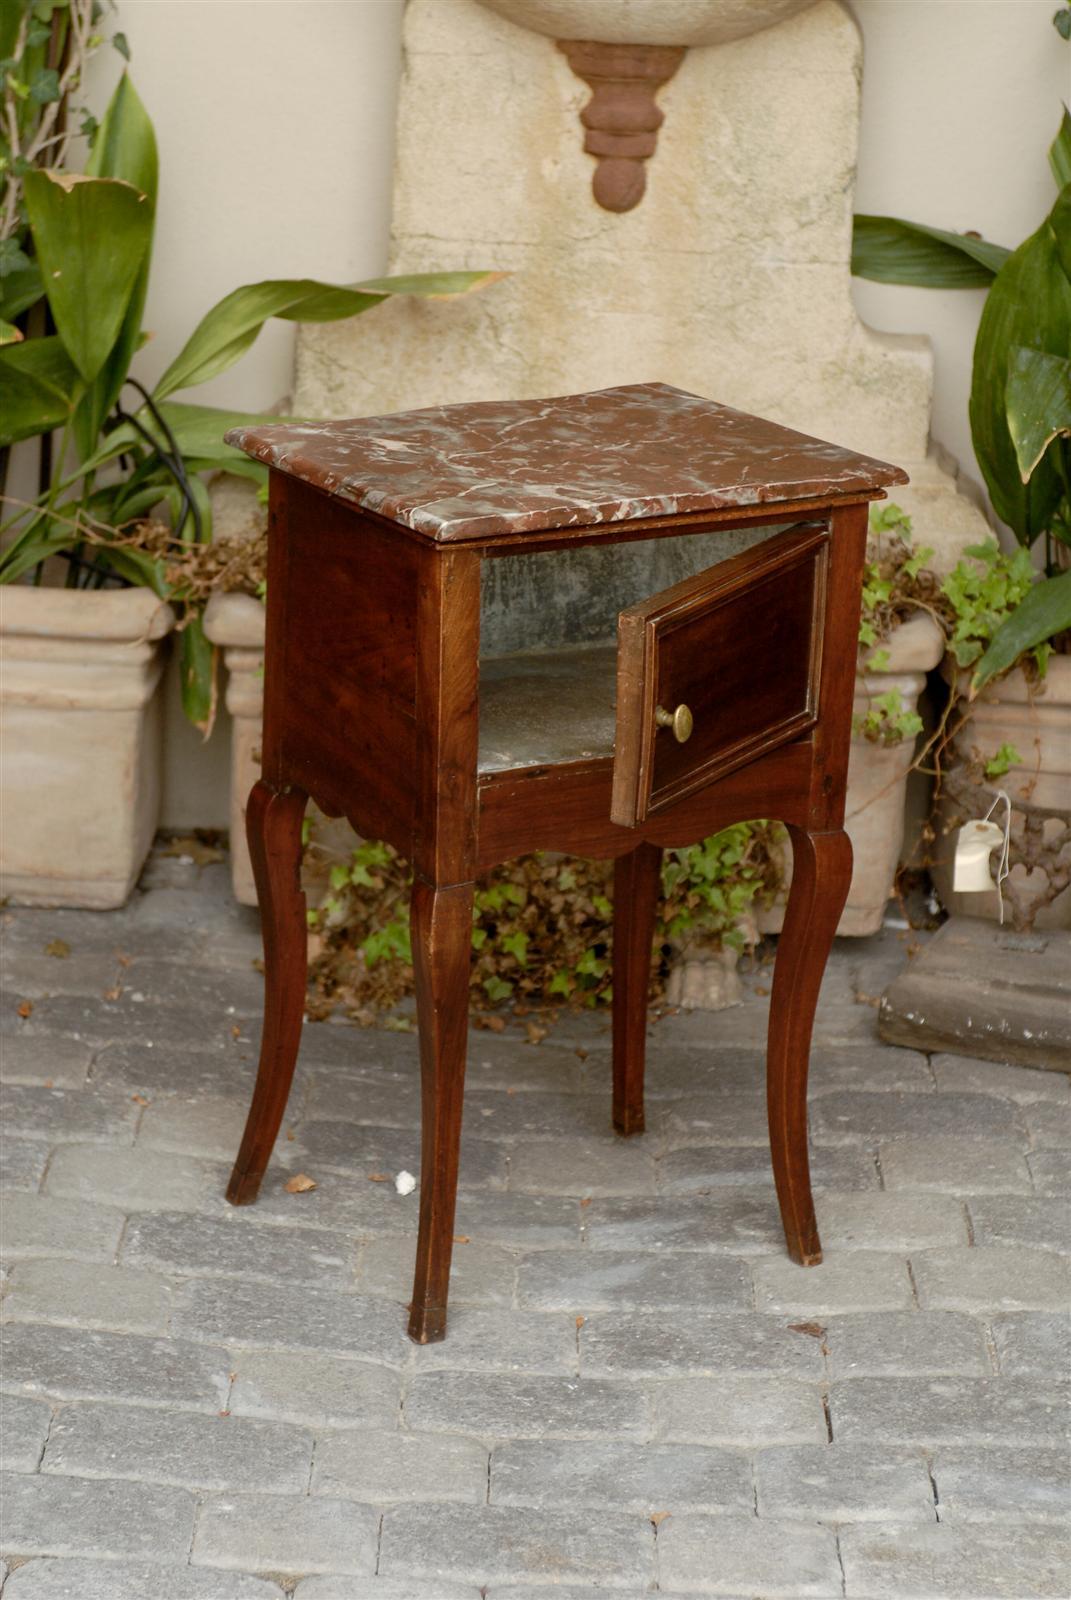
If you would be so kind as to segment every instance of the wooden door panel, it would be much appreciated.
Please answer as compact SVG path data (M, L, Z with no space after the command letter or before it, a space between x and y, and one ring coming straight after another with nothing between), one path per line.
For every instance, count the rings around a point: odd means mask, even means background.
M742 765L807 732L816 724L829 541L829 527L811 524L791 530L622 612L619 616L617 706L612 821L633 827ZM672 727L663 725L681 705L691 712L691 733L680 743Z

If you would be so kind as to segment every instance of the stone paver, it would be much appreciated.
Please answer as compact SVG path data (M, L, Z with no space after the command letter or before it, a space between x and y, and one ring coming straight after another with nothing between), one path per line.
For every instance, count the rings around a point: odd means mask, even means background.
M878 1156L884 1186L890 1190L942 1191L959 1195L999 1193L1033 1193L1031 1169L1019 1145L1000 1139L972 1140L960 1134L943 1137L922 1135L897 1143L881 1143Z
M932 1466L941 1522L1071 1522L1071 1453L1066 1449L965 1449L945 1446L935 1451Z
M255 1074L257 1055L250 1042L220 1041L218 1050L189 1049L163 1038L151 1043L135 1040L111 1042L96 1051L90 1073L92 1083L141 1095L150 1101L157 1095L170 1096L180 1084L184 1096L219 1096L225 1092L239 1105L247 1105Z
M1023 1107L1022 1115L1034 1150L1071 1150L1071 1104L1066 1102L1038 1101Z
M78 1090L85 1087L92 1055L91 1049L81 1041L61 1037L56 1039L20 1037L7 1037L0 1045L0 1080L6 1083L39 1085L49 1088Z
M52 1409L44 1402L7 1393L0 1396L0 1470L31 1473L37 1470L52 1421Z
M923 1452L885 1448L877 1452L870 1442L842 1443L762 1450L755 1467L759 1515L836 1522L869 1521L934 1521L935 1509L932 1486Z
M409 1574L455 1579L473 1576L481 1585L546 1571L572 1581L587 1579L614 1588L654 1577L654 1530L647 1517L619 1513L592 1518L589 1512L557 1509L552 1517L526 1508L494 1506L473 1507L424 1504L396 1507L383 1517L380 1570L386 1576Z
M748 1587L770 1600L828 1600L842 1593L836 1539L832 1530L804 1523L748 1517L673 1515L660 1525L658 1536L658 1569L661 1588L672 1593L707 1593L735 1596Z
M47 1140L51 1143L103 1143L111 1146L131 1143L143 1109L128 1095L109 1090L73 1089L5 1083L0 1088L0 1121L6 1136Z
M187 1213L145 1212L132 1215L127 1225L120 1250L120 1265L178 1277L195 1276L266 1282L322 1284L341 1288L352 1285L358 1248L342 1235L317 1235L283 1226L266 1227L252 1221L245 1208L229 1208L221 1217L204 1217Z
M328 1436L318 1443L311 1487L313 1493L383 1505L393 1502L420 1501L461 1501L482 1505L486 1501L488 1484L488 1451L469 1437L441 1435L405 1435L394 1432L370 1432L354 1430Z
M518 1298L521 1306L589 1312L597 1310L655 1310L699 1309L748 1310L752 1303L751 1279L743 1260L693 1254L654 1255L623 1252L578 1250L541 1252L521 1258L518 1276Z
M556 1507L585 1506L653 1513L671 1506L675 1511L704 1510L714 1505L733 1510L752 1510L753 1490L746 1456L742 1453L694 1445L631 1445L590 1441L578 1442L540 1440L512 1442L493 1451L490 1469L490 1500L492 1504Z
M3 1593L14 1600L147 1600L151 1595L151 1600L283 1600L283 1591L277 1584L253 1576L216 1573L184 1566L163 1566L146 1562L69 1560L39 1557L18 1568L10 1577Z
M390 1304L379 1300L318 1287L273 1285L267 1293L260 1284L191 1279L176 1293L172 1322L174 1332L190 1339L249 1349L304 1349L371 1358L400 1365L409 1355L399 1340L400 1312Z
M414 1030L356 1029L341 1018L307 1026L280 1138L256 1206L233 1210L223 1196L255 1072L262 987L257 913L233 906L225 868L154 856L130 905L115 914L2 910L2 973L35 1003L28 1018L1 1010L4 1467L3 1600L592 1600L596 1594L782 1600L1038 1600L1069 1593L1066 1375L1071 1369L1070 1087L1066 1075L890 1048L876 1042L874 1009L854 996L876 993L904 961L904 936L838 943L823 988L811 1067L812 1167L825 1262L805 1270L787 1260L768 1161L763 1043L770 972L745 980L745 1003L717 1017L670 1013L649 1023L648 1134L623 1142L610 1129L610 1016L563 1014L539 1044L528 1043L524 1018L471 1032L448 1338L418 1349L404 1335L420 1195L399 1196L382 1175L419 1167L419 1071ZM316 1179L311 1193L285 1191L296 1170ZM71 947L66 961L45 954L57 937Z
M1002 1195L998 1196L983 1196L972 1199L969 1207L974 1243L979 1246L1010 1245L1030 1250L1047 1249L1071 1253L1071 1201L1055 1198Z
M829 1394L834 1438L922 1444L957 1443L1057 1446L1067 1438L1068 1382L1042 1381L1005 1377L974 1379L948 1377L912 1381L901 1378L834 1381Z
M193 1534L195 1497L180 1489L130 1481L6 1473L2 1485L4 1548L8 1554L91 1556L106 1559L128 1556L185 1563Z
M0 1146L0 1187L23 1189L34 1193L38 1190L45 1171L50 1153L49 1145L26 1140L9 1138L6 1134Z
M1047 1374L1066 1376L1071 1373L1071 1320L1064 1314L1038 1313L1024 1313L1017 1315L1002 1315L991 1318L990 1326L1001 1372L1007 1375L1041 1377Z
M194 1099L172 1096L153 1098L145 1109L138 1129L137 1142L139 1148L148 1148L224 1161L232 1160L242 1135L247 1108L240 1098L205 1094Z
M479 1588L473 1583L455 1583L436 1578L425 1579L408 1577L398 1579L378 1575L373 1579L362 1580L361 1600L484 1600L490 1591ZM294 1592L295 1600L356 1600L352 1580L335 1575L313 1575L302 1580ZM566 1592L556 1590L554 1600L570 1600ZM539 1596L526 1589L525 1600L540 1600ZM495 1600L505 1595L505 1591L496 1586Z
M35 1257L70 1258L93 1261L112 1261L118 1247L124 1223L124 1213L115 1207L69 1201L36 1194L7 1193L0 1208L0 1249L6 1261Z
M816 1211L824 1250L828 1253L846 1251L897 1251L902 1253L948 1245L967 1244L967 1224L963 1204L954 1195L886 1192L852 1193L825 1193L816 1199Z
M147 1411L143 1408L82 1404L62 1406L53 1424L42 1464L43 1472L90 1478L120 1478L199 1489L251 1489L270 1494L303 1493L307 1488L313 1452L312 1434L282 1424L242 1420L232 1416Z
M333 1572L369 1575L374 1572L379 1518L371 1508L353 1502L306 1496L239 1494L206 1497L202 1504L193 1541L192 1563L235 1570L271 1571L287 1573Z
M939 1053L931 1058L930 1064L938 1089L954 1092L991 1093L1024 1105L1039 1101L1067 1102L1071 1097L1071 1081L1063 1072L1034 1070L1025 1067Z
M1071 1538L1033 1528L990 1530L915 1524L873 1526L857 1524L840 1531L839 1542L848 1595L890 1600L1007 1600L1066 1600L1071 1562Z
M651 1387L656 1437L667 1440L757 1448L778 1444L826 1442L827 1426L820 1385L771 1374L753 1375L727 1374L716 1377L667 1380Z
M417 1431L464 1431L483 1438L646 1438L650 1430L650 1407L646 1396L637 1385L603 1380L518 1375L513 1376L440 1372L414 1378L405 1396L404 1415L408 1426Z
M1027 1161L1034 1187L1038 1194L1046 1196L1066 1196L1071 1188L1071 1151L1057 1150L1045 1150L1028 1155Z
M783 1237L773 1196L768 1185L762 1187L728 1188L707 1194L674 1197L668 1205L664 1199L595 1199L583 1213L585 1236L590 1248L632 1252L705 1251L736 1255L783 1250Z
M131 1333L157 1334L166 1332L171 1310L171 1286L167 1281L153 1274L72 1261L38 1259L17 1264L11 1276L11 1285L2 1305L5 1320L38 1323L50 1323Z
M694 1148L677 1148L667 1153L657 1164L660 1193L681 1194L701 1194L715 1188L742 1185L759 1186L768 1181L770 1169L768 1148L757 1144L744 1146L710 1145ZM863 1149L827 1148L813 1152L811 1163L812 1186L815 1192L876 1189L880 1182L874 1153Z
M405 1169L420 1178L420 1134L415 1122L406 1128L359 1126L349 1122L305 1121L292 1146L280 1146L290 1165L297 1163L306 1171L347 1173L366 1180L371 1173L394 1175ZM480 1139L463 1136L459 1176L459 1187L505 1189L510 1168L509 1149ZM241 1129L230 1145L231 1154L236 1148Z
M865 1313L829 1318L823 1329L831 1378L947 1375L986 1376L992 1371L986 1347L984 1325L976 1318L949 1312L923 1312L912 1311L875 1316Z
M633 1377L758 1371L786 1373L803 1377L821 1377L821 1355L813 1340L796 1335L779 1317L710 1312L672 1313L619 1313L594 1313L579 1330L583 1373Z
M459 1306L451 1312L449 1340L415 1349L408 1362L416 1374L443 1367L457 1371L485 1371L576 1374L578 1365L576 1317L564 1312L533 1312Z
M581 1196L654 1194L657 1167L653 1156L644 1150L641 1141L607 1138L603 1141L562 1138L549 1145L541 1143L521 1144L511 1153L509 1167L510 1189L520 1192L570 1194Z
M156 1339L67 1328L23 1324L4 1328L1 1382L7 1392L35 1393L58 1399L104 1399L197 1410L217 1410L223 1405L228 1391L230 1366L225 1351L179 1339Z
M901 1309L914 1303L912 1288L905 1257L890 1253L863 1250L826 1255L820 1265L803 1269L785 1256L773 1256L753 1263L757 1308L769 1313L810 1317L862 1311L877 1312Z
M932 1250L912 1255L912 1265L922 1308L967 1311L985 1314L1023 1310L1071 1310L1071 1262L1048 1251L1001 1246L981 1246L971 1250Z
M229 1402L232 1415L284 1420L324 1428L389 1427L396 1423L400 1408L399 1376L387 1368L312 1351L276 1351L244 1350L231 1354L233 1385Z
M991 1096L949 1093L936 1095L867 1093L847 1090L815 1098L811 1111L812 1136L817 1145L863 1144L872 1147L894 1141L947 1136L1005 1140L1025 1145L1027 1138L1021 1110L1013 1104Z
M81 1202L98 1198L107 1204L127 1210L196 1210L203 1202L202 1197L211 1184L212 1168L194 1157L144 1148L116 1149L101 1146L68 1144L60 1147L52 1157L45 1185L47 1195Z
M378 1575L362 1583L361 1600L484 1600L490 1591L469 1583L454 1583L435 1578L417 1578L409 1577L398 1579ZM296 1600L355 1600L352 1580L330 1575L304 1578L294 1592ZM539 1600L539 1596L533 1595L526 1590L525 1600ZM496 1600L506 1592L496 1586ZM568 1596L555 1594L554 1600L568 1600Z
M513 1305L519 1256L501 1246L461 1238L456 1240L452 1258L449 1298L451 1307L469 1304L508 1307ZM415 1235L370 1240L361 1250L355 1286L364 1294L381 1295L401 1304L407 1304L412 1290Z

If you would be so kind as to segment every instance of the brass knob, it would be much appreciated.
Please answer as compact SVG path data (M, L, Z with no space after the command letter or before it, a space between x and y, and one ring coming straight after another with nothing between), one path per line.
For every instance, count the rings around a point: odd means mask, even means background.
M655 716L656 724L660 727L672 728L675 739L681 744L689 739L693 731L693 718L691 709L682 702L672 713L660 707L656 707Z

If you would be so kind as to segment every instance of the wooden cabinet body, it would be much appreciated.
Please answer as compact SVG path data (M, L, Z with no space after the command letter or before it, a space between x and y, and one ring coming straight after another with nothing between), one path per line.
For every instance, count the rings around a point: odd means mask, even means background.
M268 993L260 1078L228 1196L238 1204L254 1200L288 1093L300 1032L304 976L304 912L298 881L300 822L307 798L410 857L415 875L412 917L423 1086L421 1217L410 1335L422 1341L444 1336L464 1077L473 882L493 865L539 848L615 859L613 1125L621 1135L642 1132L645 1013L662 848L694 842L736 821L772 816L788 825L794 848L794 880L776 965L768 1048L771 1154L789 1252L803 1264L821 1259L807 1168L806 1081L810 1034L821 976L850 878L850 847L842 828L867 504L898 471L805 439L817 459L837 462L832 484L783 471L788 432L745 418L789 482L731 494L720 483L691 497L714 502L667 511L653 494L620 502L634 510L597 517L567 504L547 512L545 485L470 514L441 519L430 532L420 497L403 509L378 487L357 505L339 489L342 434L326 430L322 452L269 427L240 442L272 463L263 771L248 810L250 843L264 918ZM622 609L616 636L480 658L481 590L494 564L537 553L622 549L638 540L695 540L704 553L741 528L756 536L750 548ZM505 480L512 468L497 433L487 442L472 418L486 407L452 407L449 470L455 472L460 438L484 465L489 454ZM412 448L408 414L359 424L364 473L369 456ZM693 730L682 743L665 723L686 702ZM740 414L710 407L711 424L734 429ZM652 396L660 385L603 394ZM610 415L591 448L613 439Z

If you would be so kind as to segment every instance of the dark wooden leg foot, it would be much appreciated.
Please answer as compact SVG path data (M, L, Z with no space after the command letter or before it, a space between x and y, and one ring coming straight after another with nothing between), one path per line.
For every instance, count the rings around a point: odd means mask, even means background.
M816 1265L822 1258L810 1183L807 1120L807 1084L812 1027L823 973L851 880L852 846L844 830L815 834L790 825L793 854L793 876L785 920L777 952L769 1021L767 1067L768 1115L773 1171L789 1255L801 1265Z
M411 900L411 928L420 1042L422 1089L422 1140L419 1233L408 1332L417 1343L437 1342L445 1336L448 1293L458 1175L468 1023L473 884L436 889L417 878Z
M614 1129L623 1137L642 1133L645 1127L644 1100L645 1036L655 917L660 900L662 849L644 842L633 851L616 859L614 877L613 968L613 1088L612 1117Z
M258 1075L240 1148L225 1196L234 1205L254 1203L284 1114L300 1043L307 975L307 941L305 899L300 887L301 829L308 795L298 788L279 790L261 779L252 790L246 812L247 833L262 920L265 961L265 1008Z

